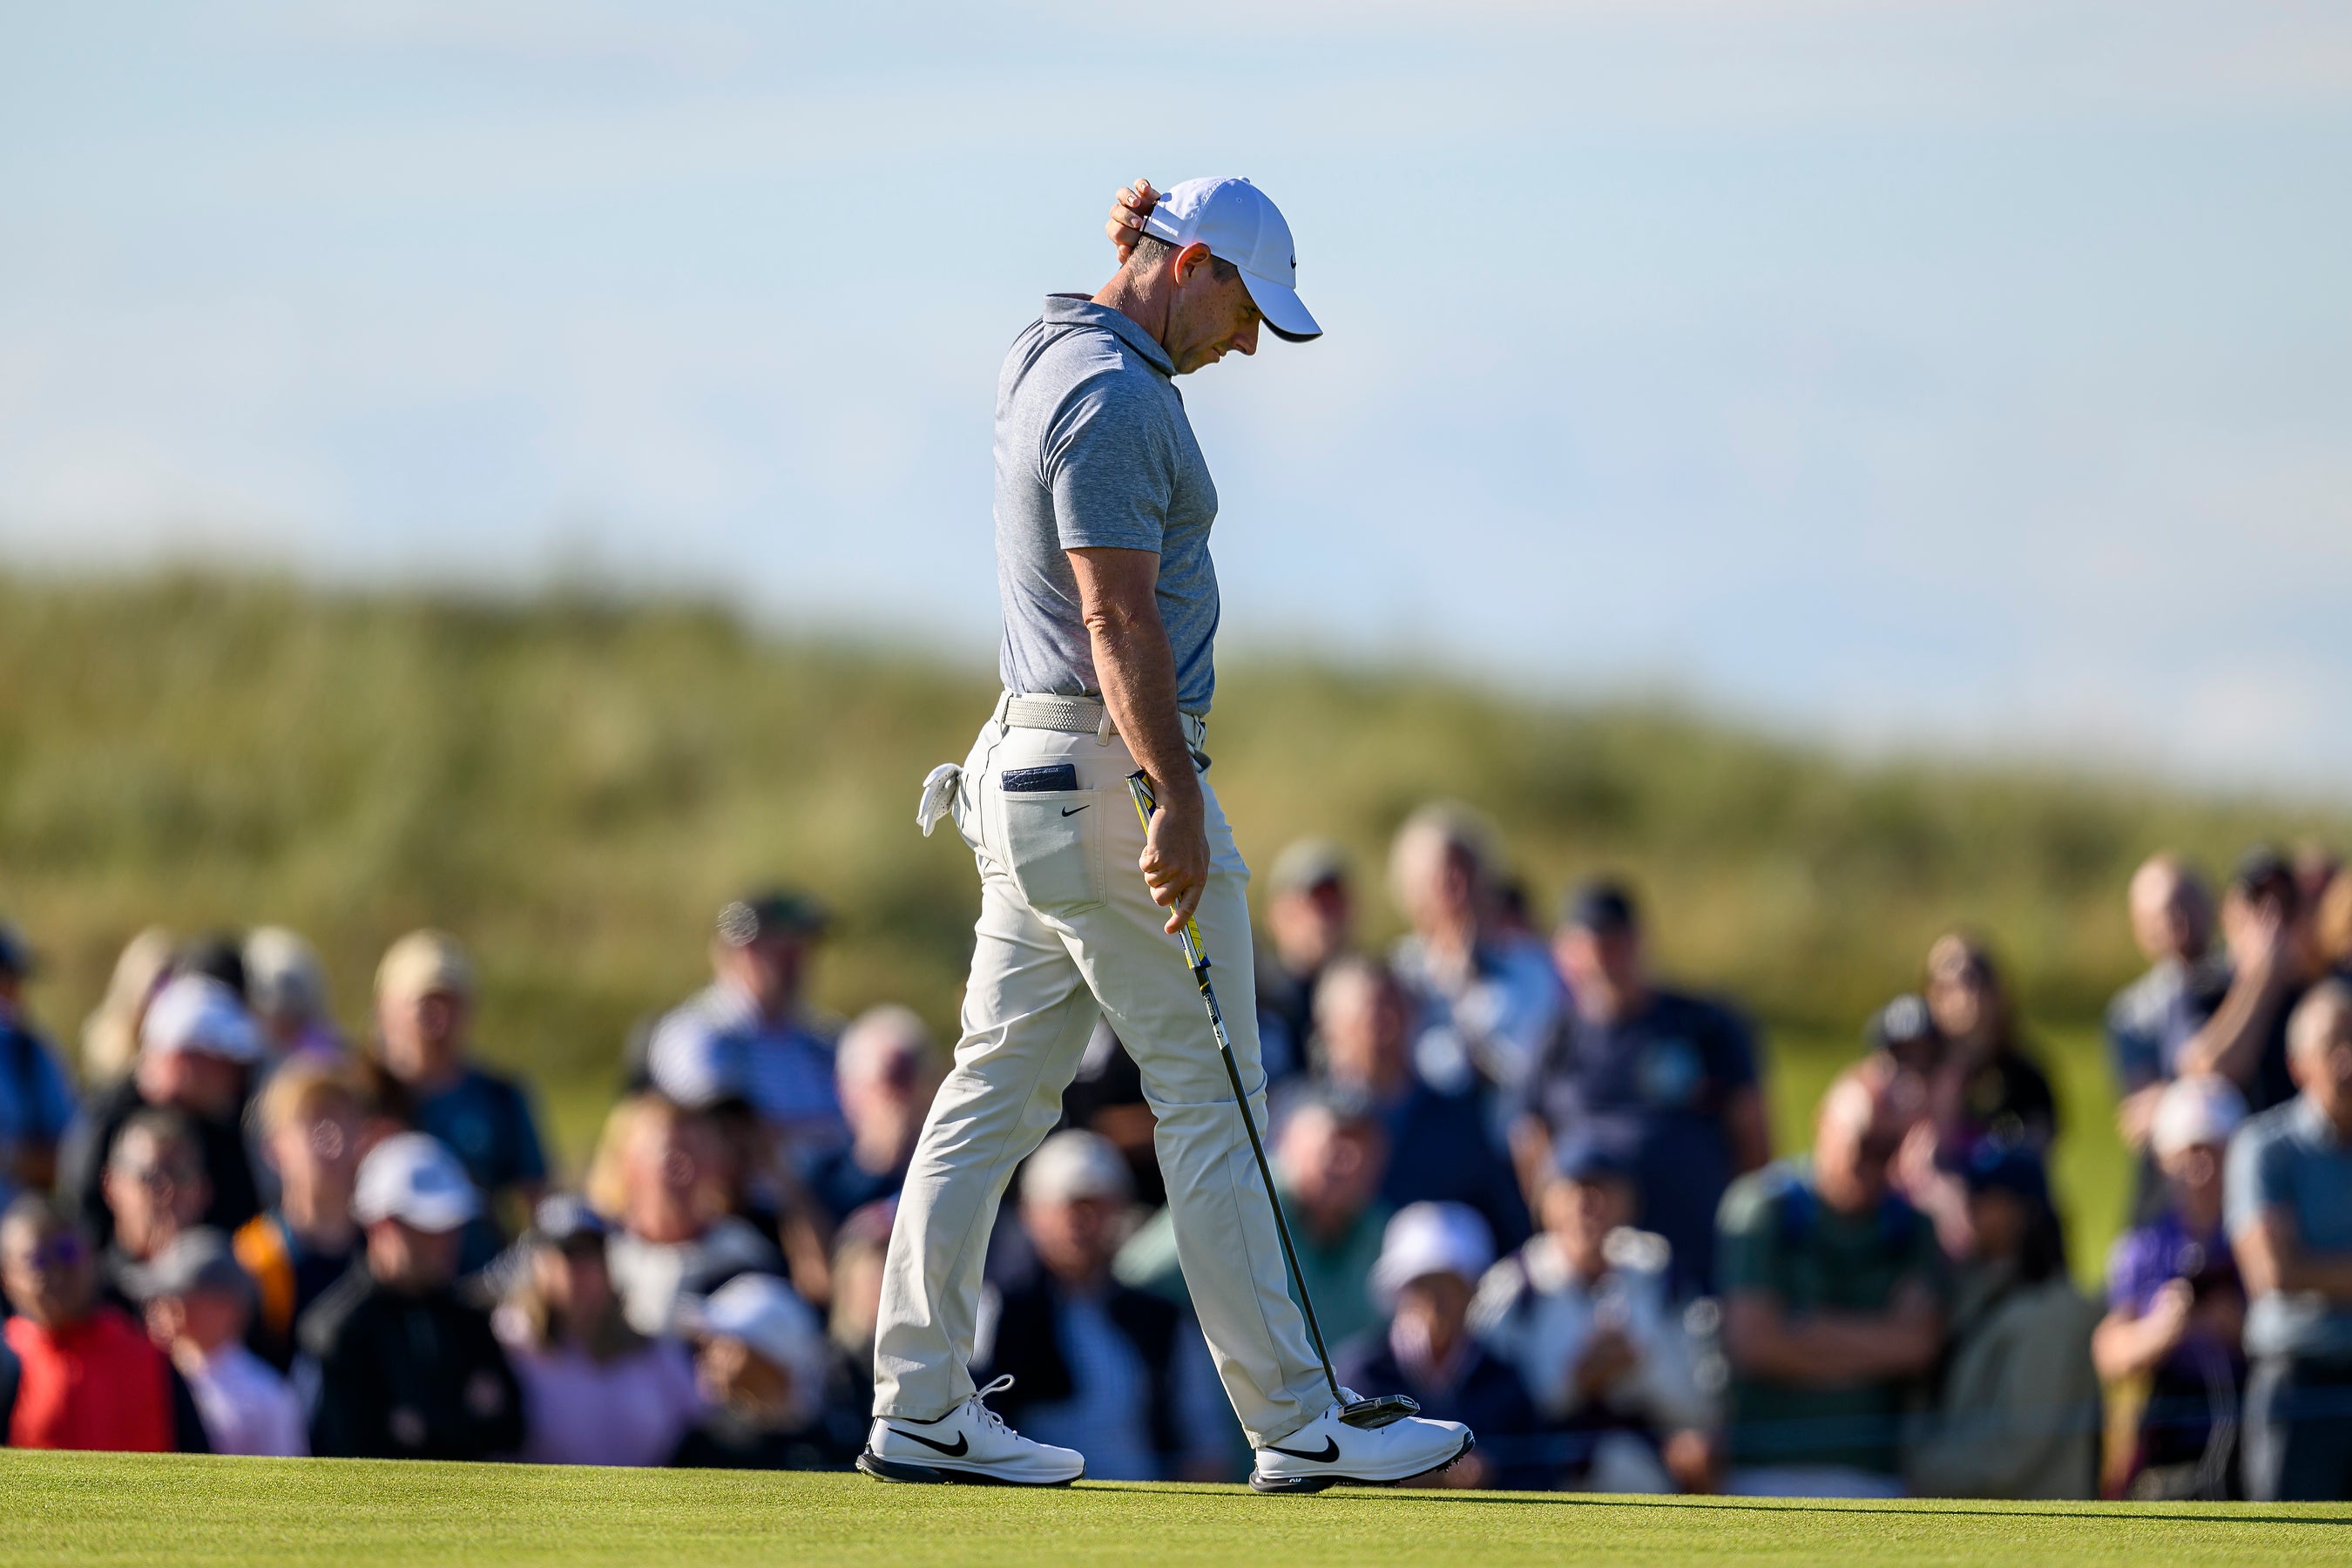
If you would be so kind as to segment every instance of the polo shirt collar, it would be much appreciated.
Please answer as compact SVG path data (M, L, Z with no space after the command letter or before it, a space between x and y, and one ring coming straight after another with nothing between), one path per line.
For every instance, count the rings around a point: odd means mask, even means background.
M1070 294L1047 295L1042 319L1051 325L1081 325L1100 328L1118 337L1162 374L1172 377L1175 374L1173 363L1164 348L1127 314L1114 308L1098 304L1087 296Z

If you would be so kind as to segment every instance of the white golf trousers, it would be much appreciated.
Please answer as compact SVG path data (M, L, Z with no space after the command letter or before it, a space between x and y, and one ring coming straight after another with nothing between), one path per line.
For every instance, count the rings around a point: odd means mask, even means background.
M1120 739L1006 727L992 719L967 761L952 812L982 872L982 901L954 1064L937 1094L914 1153L888 1247L876 1350L876 1415L930 1420L974 1393L969 1370L986 1247L1011 1173L1051 1130L1098 1015L1107 1017L1141 1071L1184 1274L1213 1363L1252 1445L1279 1440L1318 1416L1330 1400L1299 1310L1291 1300L1267 1192L1256 1170L1196 985L1137 868L1144 839L1125 780L1137 765ZM1203 779L1213 870L1197 918L1255 1116L1265 1130L1265 1082L1258 1052L1245 868L1216 798ZM1005 771L1073 763L1077 791L1006 794L1000 786Z

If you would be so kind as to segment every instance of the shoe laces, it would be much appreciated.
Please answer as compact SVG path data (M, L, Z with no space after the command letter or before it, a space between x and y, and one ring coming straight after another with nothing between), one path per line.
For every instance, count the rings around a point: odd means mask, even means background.
M1000 1376L971 1396L970 1402L975 1413L976 1419L985 1426L1008 1436L1013 1435L1003 1419L984 1403L992 1395L1012 1389L1014 1383L1013 1375L1008 1373Z

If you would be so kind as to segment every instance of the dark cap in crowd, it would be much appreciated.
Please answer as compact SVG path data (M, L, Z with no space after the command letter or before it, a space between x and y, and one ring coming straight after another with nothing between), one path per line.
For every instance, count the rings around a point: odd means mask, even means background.
M198 974L216 980L243 998L247 993L247 978L240 937L228 933L216 933L193 939L176 954L172 968L175 974Z
M1864 1030L1865 1040L1873 1049L1901 1054L1910 1048L1934 1041L1937 1032L1933 1017L1925 999L1916 994L1906 993L1889 1001L1871 1018Z
M541 1245L565 1248L578 1242L604 1240L610 1234L612 1226L578 1194L561 1192L543 1198L534 1209L530 1237Z
M131 1293L142 1301L186 1296L201 1290L217 1290L250 1300L254 1290L251 1279L236 1261L228 1237L215 1227L196 1227L178 1235L148 1263L124 1270Z
M2240 858L2232 871L2231 890L2248 901L2274 900L2291 914L2299 904L2299 885L2291 862L2273 846L2263 844L2250 847Z
M787 935L821 937L830 926L830 913L813 898L790 890L772 889L730 902L719 910L715 927L719 940L729 947L742 948L770 938Z
M1616 934L1633 931L1638 924L1637 906L1630 890L1620 881L1603 879L1580 883L1570 891L1564 907L1561 923L1569 929L1588 931L1597 934Z
M1275 896L1308 892L1328 885L1346 886L1350 880L1350 865L1345 849L1333 839L1312 837L1293 841L1277 855L1268 873L1268 891Z
M1609 1181L1632 1182L1635 1179L1632 1164L1625 1153L1605 1140L1589 1136L1575 1136L1563 1139L1554 1148L1553 1170L1559 1180L1580 1184L1592 1184Z
M1969 1193L2005 1192L2040 1203L2048 1203L2047 1176L2042 1158L2032 1148L1996 1141L1981 1142L1969 1156L1961 1173Z
M0 973L23 978L30 976L37 969L37 958L29 943L19 928L5 918L0 918Z

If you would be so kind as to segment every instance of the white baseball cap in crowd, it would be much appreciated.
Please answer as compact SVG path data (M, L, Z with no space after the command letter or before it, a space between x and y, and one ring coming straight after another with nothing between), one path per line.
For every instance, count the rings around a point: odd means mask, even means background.
M700 1300L681 1301L677 1319L678 1328L690 1334L715 1335L739 1340L765 1360L790 1375L795 1404L813 1412L824 1386L828 1362L827 1339L813 1310L782 1280L768 1275L745 1272Z
M438 1234L455 1230L477 1217L482 1210L478 1193L455 1155L431 1135L415 1131L394 1134L377 1144L363 1159L357 1172L352 1205L352 1216L363 1225L395 1218L418 1230Z
M1132 1196L1132 1177L1125 1160L1111 1142L1098 1133L1071 1128L1048 1137L1030 1158L1022 1175L1021 1195L1024 1202L1064 1203L1092 1199L1123 1203Z
M2247 1117L2246 1102L2233 1083L2219 1076L2191 1075L2175 1079L2161 1094L2150 1125L2149 1144L2158 1159L2195 1146L2226 1144Z
M1143 223L1148 233L1181 249L1195 243L1205 244L1213 256L1240 268L1252 299L1277 335L1293 342L1310 341L1323 331L1297 296L1296 247L1289 226L1276 205L1245 178L1229 176L1186 180L1160 195Z
M1474 1210L1459 1203L1423 1201L1406 1205L1391 1219L1383 1232L1382 1249L1369 1279L1373 1295L1383 1310L1392 1309L1401 1289L1415 1279L1440 1273L1454 1273L1475 1286L1496 1258L1491 1233L1485 1220Z
M240 995L224 982L207 975L191 973L176 976L165 983L149 1005L141 1026L142 1054L161 1056L177 1052L197 1052L237 1062L256 1062L265 1054L259 1033Z

